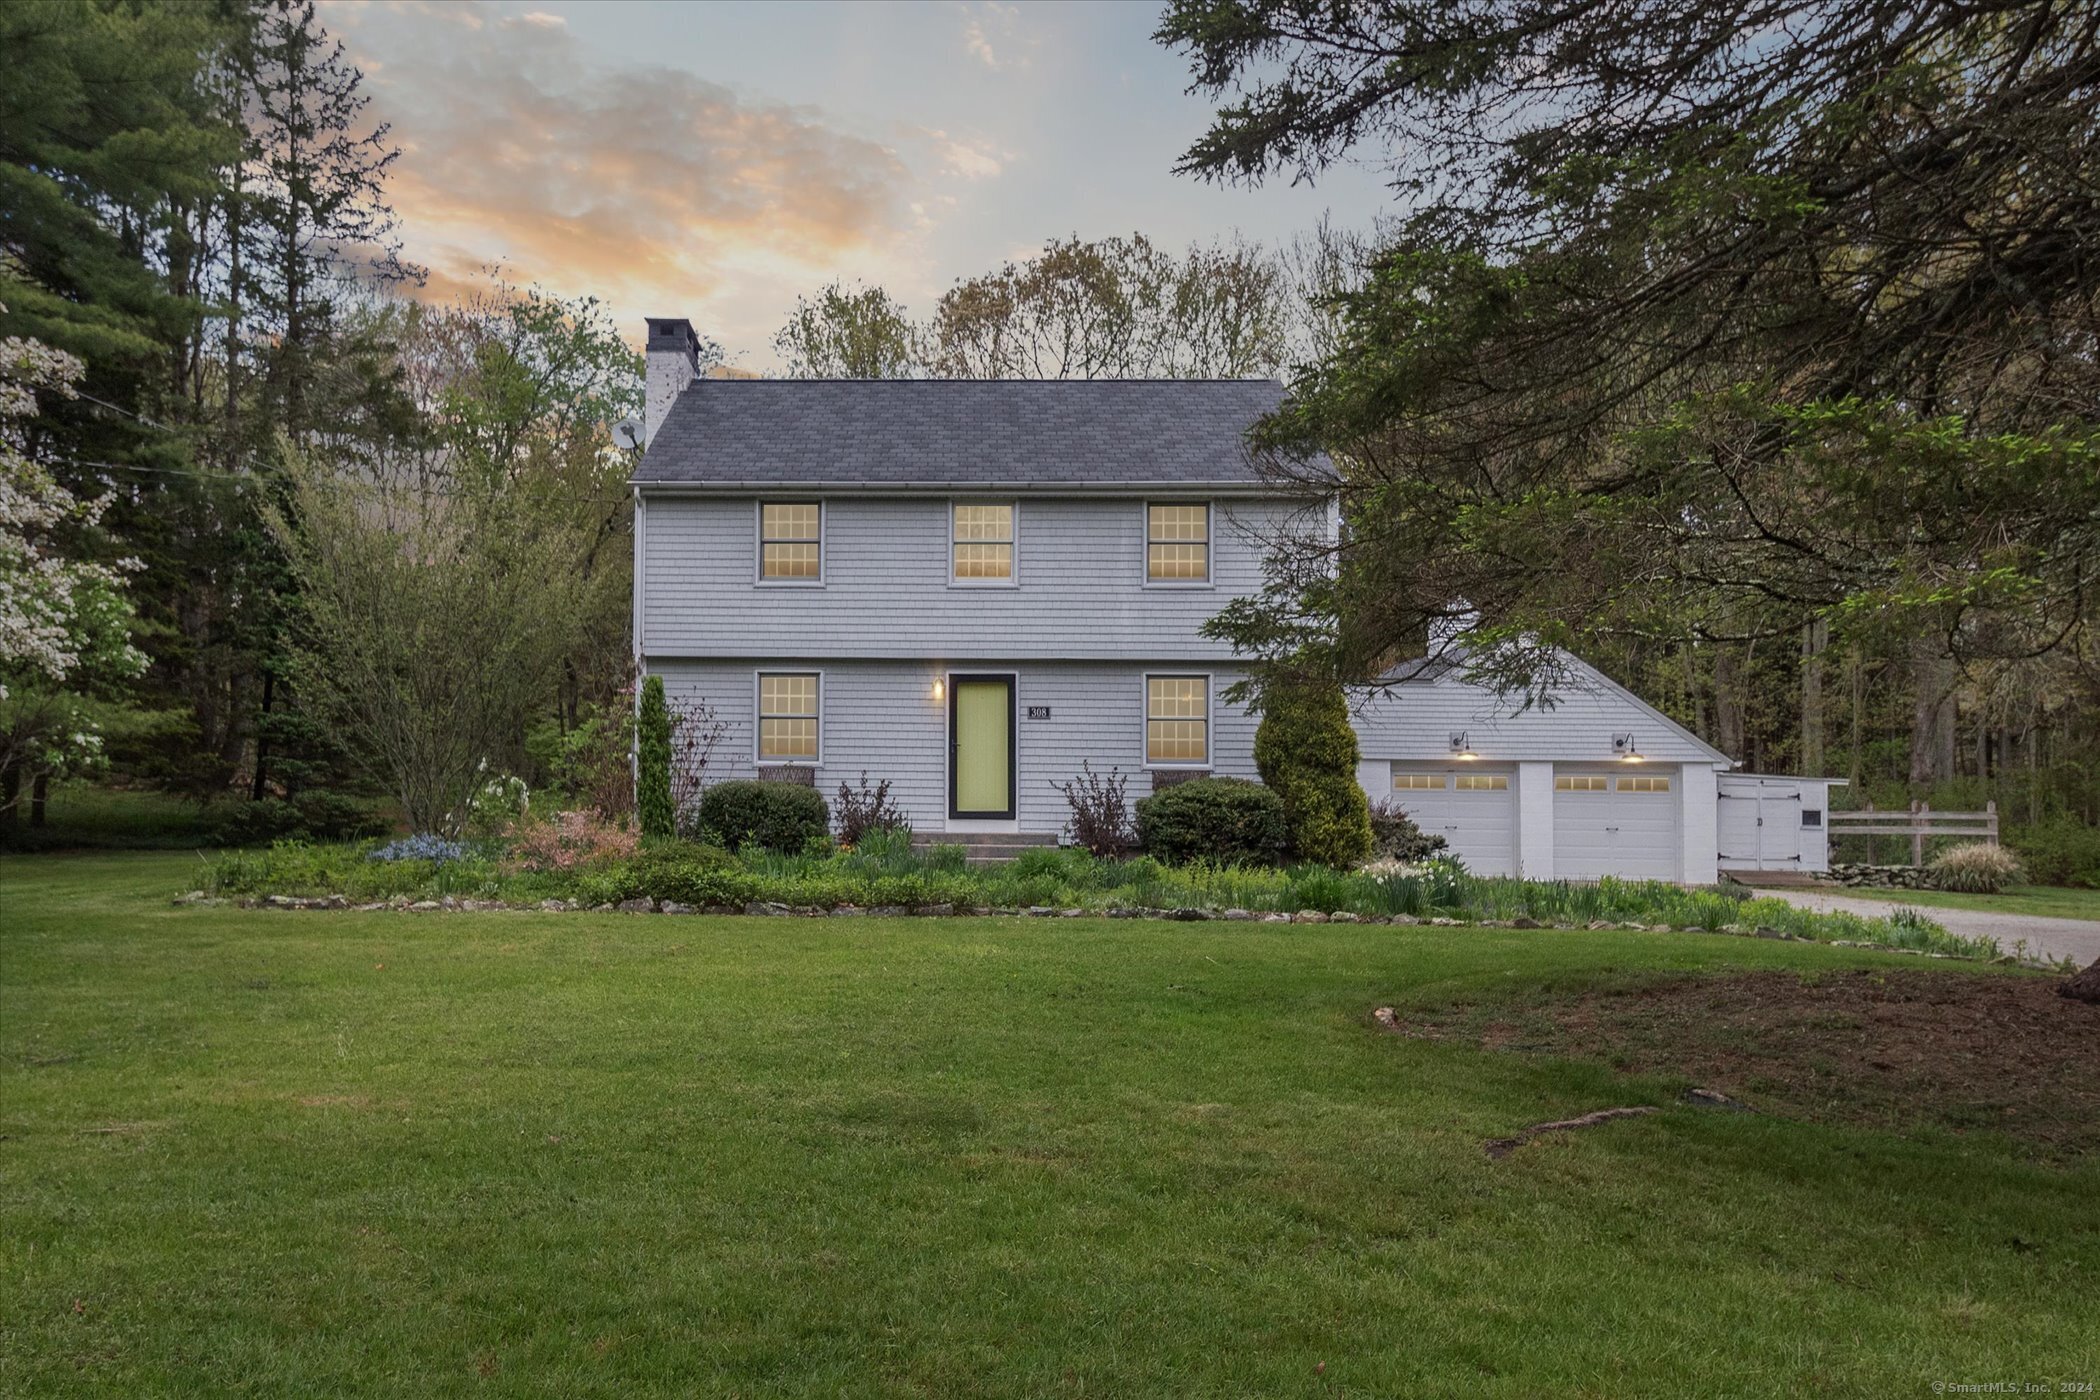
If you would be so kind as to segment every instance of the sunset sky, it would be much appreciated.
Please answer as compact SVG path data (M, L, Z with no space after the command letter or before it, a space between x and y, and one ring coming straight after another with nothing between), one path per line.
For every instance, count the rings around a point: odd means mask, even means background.
M732 362L761 370L775 363L770 341L797 296L839 276L884 284L921 313L954 281L1037 249L1047 237L1143 232L1173 249L1232 233L1278 242L1332 214L1338 224L1364 225L1388 198L1377 172L1345 168L1312 187L1276 183L1257 190L1211 186L1171 172L1177 156L1206 126L1208 104L1187 94L1183 62L1151 41L1158 4L851 3L357 3L335 0L323 16L366 74L374 116L390 122L401 150L391 188L411 258L431 268L428 295L446 295L498 260L513 280L602 298L630 331L648 314L684 314L722 342Z

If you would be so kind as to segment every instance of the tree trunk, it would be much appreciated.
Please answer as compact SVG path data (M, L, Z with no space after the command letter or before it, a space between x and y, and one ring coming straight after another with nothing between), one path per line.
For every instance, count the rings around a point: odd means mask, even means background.
M255 762L251 794L251 800L260 800L265 797L269 755L268 725L273 703L275 687L274 671L267 668L263 670L263 684L259 717L257 726Z
M1800 772L1808 776L1821 776L1824 771L1825 758L1824 679L1824 653L1827 646L1827 624L1817 619L1805 627L1802 641Z
M46 822L50 775L47 770L36 774L32 782L29 826L33 828L43 828Z
M1714 708L1716 745L1731 757L1739 760L1743 757L1744 719L1739 686L1739 658L1727 643L1716 646L1714 658Z
M1923 787L1953 775L1953 682L1951 662L1937 650L1931 637L1920 637L1912 643L1912 672L1913 699L1909 774L1912 785Z

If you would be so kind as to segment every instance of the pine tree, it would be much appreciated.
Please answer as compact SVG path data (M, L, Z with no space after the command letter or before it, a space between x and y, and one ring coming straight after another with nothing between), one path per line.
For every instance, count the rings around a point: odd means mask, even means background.
M643 683L637 727L637 781L636 804L643 837L668 837L675 834L676 816L671 794L671 724L662 677L651 674Z

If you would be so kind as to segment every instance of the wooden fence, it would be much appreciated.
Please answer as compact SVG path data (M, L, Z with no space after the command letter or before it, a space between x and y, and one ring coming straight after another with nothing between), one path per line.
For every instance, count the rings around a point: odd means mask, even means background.
M1999 820L1995 801L1988 801L1983 812L1945 812L1932 810L1927 803L1913 801L1908 811L1878 811L1870 805L1862 810L1830 811L1827 815L1829 834L1832 838L1848 835L1909 835L1912 865L1923 865L1926 838L1956 836L1982 839L1994 845L1999 843Z

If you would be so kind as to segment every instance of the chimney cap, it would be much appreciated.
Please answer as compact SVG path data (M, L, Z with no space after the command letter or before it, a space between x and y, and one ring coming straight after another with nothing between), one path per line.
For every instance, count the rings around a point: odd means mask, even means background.
M647 331L647 350L680 350L696 356L701 343L690 319L673 317L650 317L646 319Z

